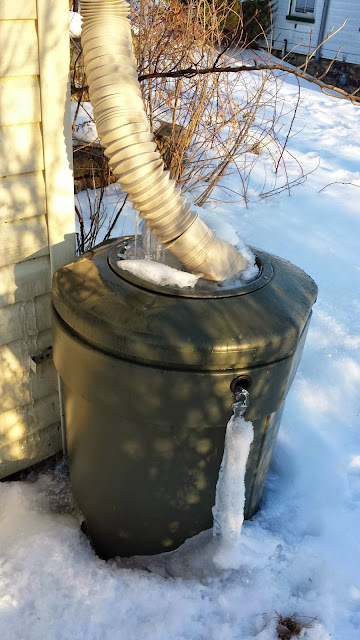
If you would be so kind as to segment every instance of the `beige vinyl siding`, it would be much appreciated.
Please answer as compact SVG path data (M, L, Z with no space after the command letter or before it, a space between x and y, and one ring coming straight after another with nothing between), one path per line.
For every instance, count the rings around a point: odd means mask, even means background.
M44 168L44 164L42 138L41 128L39 123L32 123L30 124L21 124L3 127L0 128L0 147L1 151L0 158L0 177L8 176L41 170Z
M32 217L46 213L46 199L44 175L43 171L38 171L25 174L6 177L0 179L0 222L8 222L15 219Z
M49 253L46 216L42 215L31 218L22 219L0 224L0 267L19 262L31 258L43 256Z
M35 76L25 76L2 78L0 80L0 126L13 125L27 123L36 123L41 121L41 111L40 94L39 77Z
M21 302L0 308L0 345L6 344L12 342L22 339L26 342L29 335L36 335L39 331L43 331L51 326L50 303L50 292L43 295L30 299L25 302Z
M3 413L1 417L0 428L0 453L2 447L11 443L12 444L25 437L32 434L37 433L43 428L55 422L58 417L59 405L57 392L51 395L29 404Z
M7 380L12 377L17 376L21 376L25 372L30 372L29 359L30 355L48 348L52 343L52 332L50 328L27 338L27 342L20 340L0 346L0 362L1 378L2 382Z
M50 291L51 285L50 266L49 255L45 256L23 262L20 262L14 266L13 264L0 268L0 314L1 312L1 307L5 307L19 302L23 302L44 294Z
M0 381L0 402L3 412L6 413L12 410L25 406L57 392L57 377L56 372L51 361L47 361L41 367L40 373L36 374L32 371L25 371L20 375L11 377L5 380Z
M0 77L26 76L39 75L38 41L35 20L0 20L0 41L1 45L0 66ZM14 0L15 5L18 0Z
M27 20L31 19L35 20L37 16L36 11L36 0L1 0L0 7L0 20Z
M41 434L37 433L28 435L16 442L4 446L0 448L0 468L3 477L6 477L54 454L61 450L62 443L60 426L58 422L54 424L45 427L41 430Z
M70 61L68 4L66 0L37 0L37 10L39 42L40 84L45 175L51 269L52 273L75 257L75 227L72 164L71 107L70 102L69 67ZM54 41L56 45L56 55L58 59L56 70L57 83L53 83L54 71Z
M68 0L1 0L0 5L0 251L0 479L61 450L60 412L57 375L51 359L38 364L35 372L30 369L30 358L51 346L51 275L54 269L74 258L74 225L70 111L68 84Z

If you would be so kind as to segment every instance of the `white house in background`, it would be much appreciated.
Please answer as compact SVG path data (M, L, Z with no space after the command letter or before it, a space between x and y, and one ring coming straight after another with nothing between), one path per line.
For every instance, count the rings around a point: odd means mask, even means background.
M341 31L324 43L318 53L317 58L333 59L341 46L342 48L338 57L338 61L354 64L360 64L360 0L278 0L274 20L272 49L286 53L290 51L305 55L309 52L309 45L313 49L324 40L329 32L338 29L347 17L347 22Z

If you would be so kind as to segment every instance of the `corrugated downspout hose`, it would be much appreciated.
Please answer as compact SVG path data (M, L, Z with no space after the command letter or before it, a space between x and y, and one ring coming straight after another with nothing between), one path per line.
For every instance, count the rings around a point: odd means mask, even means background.
M136 60L134 55L129 17L129 4L123 0L81 0L81 13L83 18L82 37L86 75L98 133L114 174L130 200L159 242L177 258L189 272L203 274L206 279L221 281L234 277L248 266L247 260L231 245L219 239L191 209L167 171L151 134L138 80Z

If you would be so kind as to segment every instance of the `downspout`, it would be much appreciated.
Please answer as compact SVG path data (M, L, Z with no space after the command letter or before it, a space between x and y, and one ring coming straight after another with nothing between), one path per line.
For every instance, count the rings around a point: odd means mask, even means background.
M289 40L285 39L284 40L283 48L282 57L285 58L287 54L287 49L288 41Z
M124 0L81 0L81 13L83 18L82 39L85 69L98 133L114 174L131 201L159 242L179 260L188 271L203 274L206 279L221 281L234 277L248 266L248 260L231 245L219 239L191 209L167 171L151 134L138 79L129 18L129 4Z
M323 41L324 37L326 23L327 19L330 0L324 0L323 8L318 38L317 44L318 50L316 51L315 58L314 58L316 62L318 62L320 58L321 50L321 46L320 46Z

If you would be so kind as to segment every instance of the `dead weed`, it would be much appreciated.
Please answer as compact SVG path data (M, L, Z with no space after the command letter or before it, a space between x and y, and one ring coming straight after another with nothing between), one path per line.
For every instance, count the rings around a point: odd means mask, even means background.
M278 623L276 629L278 636L279 640L290 640L295 637L299 637L303 629L313 627L312 622L316 619L314 618L310 619L303 616L299 616L296 612L290 616L283 616L276 612L277 620Z

